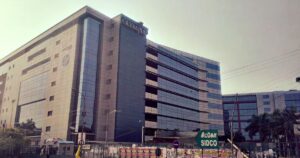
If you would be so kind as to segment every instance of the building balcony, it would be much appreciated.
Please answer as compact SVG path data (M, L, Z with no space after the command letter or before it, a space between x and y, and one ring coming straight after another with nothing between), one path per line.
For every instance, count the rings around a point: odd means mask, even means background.
M157 69L154 68L149 66L146 66L146 71L147 71L157 74L158 73Z
M145 106L145 113L157 114L158 113L157 108L156 108Z
M154 94L146 92L145 94L145 98L148 99L157 100L158 98L156 94Z
M145 121L145 127L150 128L157 128L157 122L149 121Z
M155 86L153 87L158 87L158 83L155 81L148 79L146 79L146 85Z
M151 59L157 61L158 59L158 57L148 53L146 53L146 57L147 59Z

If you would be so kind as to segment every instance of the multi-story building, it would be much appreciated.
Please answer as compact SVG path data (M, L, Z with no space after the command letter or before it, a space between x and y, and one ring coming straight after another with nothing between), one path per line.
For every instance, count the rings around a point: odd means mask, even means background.
M199 129L218 129L220 134L224 134L223 127L222 99L220 93L220 75L218 62L203 58L147 41L146 37L148 30L141 22L137 22L123 15L110 18L88 7L84 7L7 56L0 61L0 121L3 128L12 128L17 124L32 119L41 130L41 139L56 138L71 140L76 140L80 132L86 133L87 140L141 142L143 132L147 139L152 139L157 129L164 130L172 130L189 131Z
M300 113L300 91L292 91L286 91L264 92L256 93L242 94L224 95L223 98L224 118L224 122L225 132L230 132L231 125L232 123L233 131L241 131L246 140L250 140L248 133L244 130L249 124L248 120L251 119L252 115L257 115L265 113L273 113L275 109L281 110L295 108ZM257 134L252 140L259 140L259 136Z
M223 122L223 111L222 107L219 65L217 62L193 55L148 41L146 57L146 101L145 105L146 113L146 134L154 135L155 129L170 130L179 129L185 131L191 131L197 129L218 129L220 135L224 135Z

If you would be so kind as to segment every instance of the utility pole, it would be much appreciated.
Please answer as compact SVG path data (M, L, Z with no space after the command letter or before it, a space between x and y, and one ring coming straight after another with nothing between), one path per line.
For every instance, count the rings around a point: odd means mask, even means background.
M233 130L233 120L235 109L236 107L237 109L237 106L238 94L236 94L235 102L232 113L231 118L231 131L230 129L231 133L230 131L231 137L231 151L232 157L234 157L233 154L233 137L234 139Z
M297 135L294 133L295 138L296 142L296 156L299 157L300 156L299 153L299 148L298 139L298 135ZM300 83L300 77L297 77L296 80L297 83ZM297 127L296 130L298 130L298 125L295 126ZM297 116L296 119L298 118ZM296 121L297 123L297 120ZM295 128L295 127L294 126L294 128Z

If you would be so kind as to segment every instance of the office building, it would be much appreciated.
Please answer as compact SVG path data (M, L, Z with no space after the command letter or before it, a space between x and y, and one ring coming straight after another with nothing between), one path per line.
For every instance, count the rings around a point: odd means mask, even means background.
M293 91L286 91L264 92L256 93L240 94L224 95L223 98L224 118L224 122L225 132L230 132L231 126L231 122L233 127L233 131L241 131L246 140L248 141L252 140L249 137L248 133L244 130L249 124L248 120L251 119L252 115L257 115L265 113L269 113L269 114L273 113L275 109L283 110L286 109L290 109L295 108L297 112L300 112L300 91L291 90ZM253 141L259 141L259 136L257 135L253 137Z
M85 133L87 140L133 142L141 142L143 135L146 140L150 140L154 137L157 130L172 130L189 131L199 129L218 129L220 135L224 134L223 127L222 99L220 93L220 74L218 62L193 55L151 42L146 37L148 30L141 22L137 22L121 14L113 18L108 17L89 7L84 7L5 57L0 62L0 121L3 128L10 128L31 118L41 130L41 142L49 138L58 138L76 141L80 133Z

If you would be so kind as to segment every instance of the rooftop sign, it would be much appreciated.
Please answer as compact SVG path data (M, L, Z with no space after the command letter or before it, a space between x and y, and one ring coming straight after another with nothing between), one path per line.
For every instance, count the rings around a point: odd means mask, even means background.
M121 23L128 27L129 28L135 31L139 34L146 35L148 34L148 29L145 27L144 27L142 23L138 23L134 21L127 17L123 16L122 15L121 22Z

